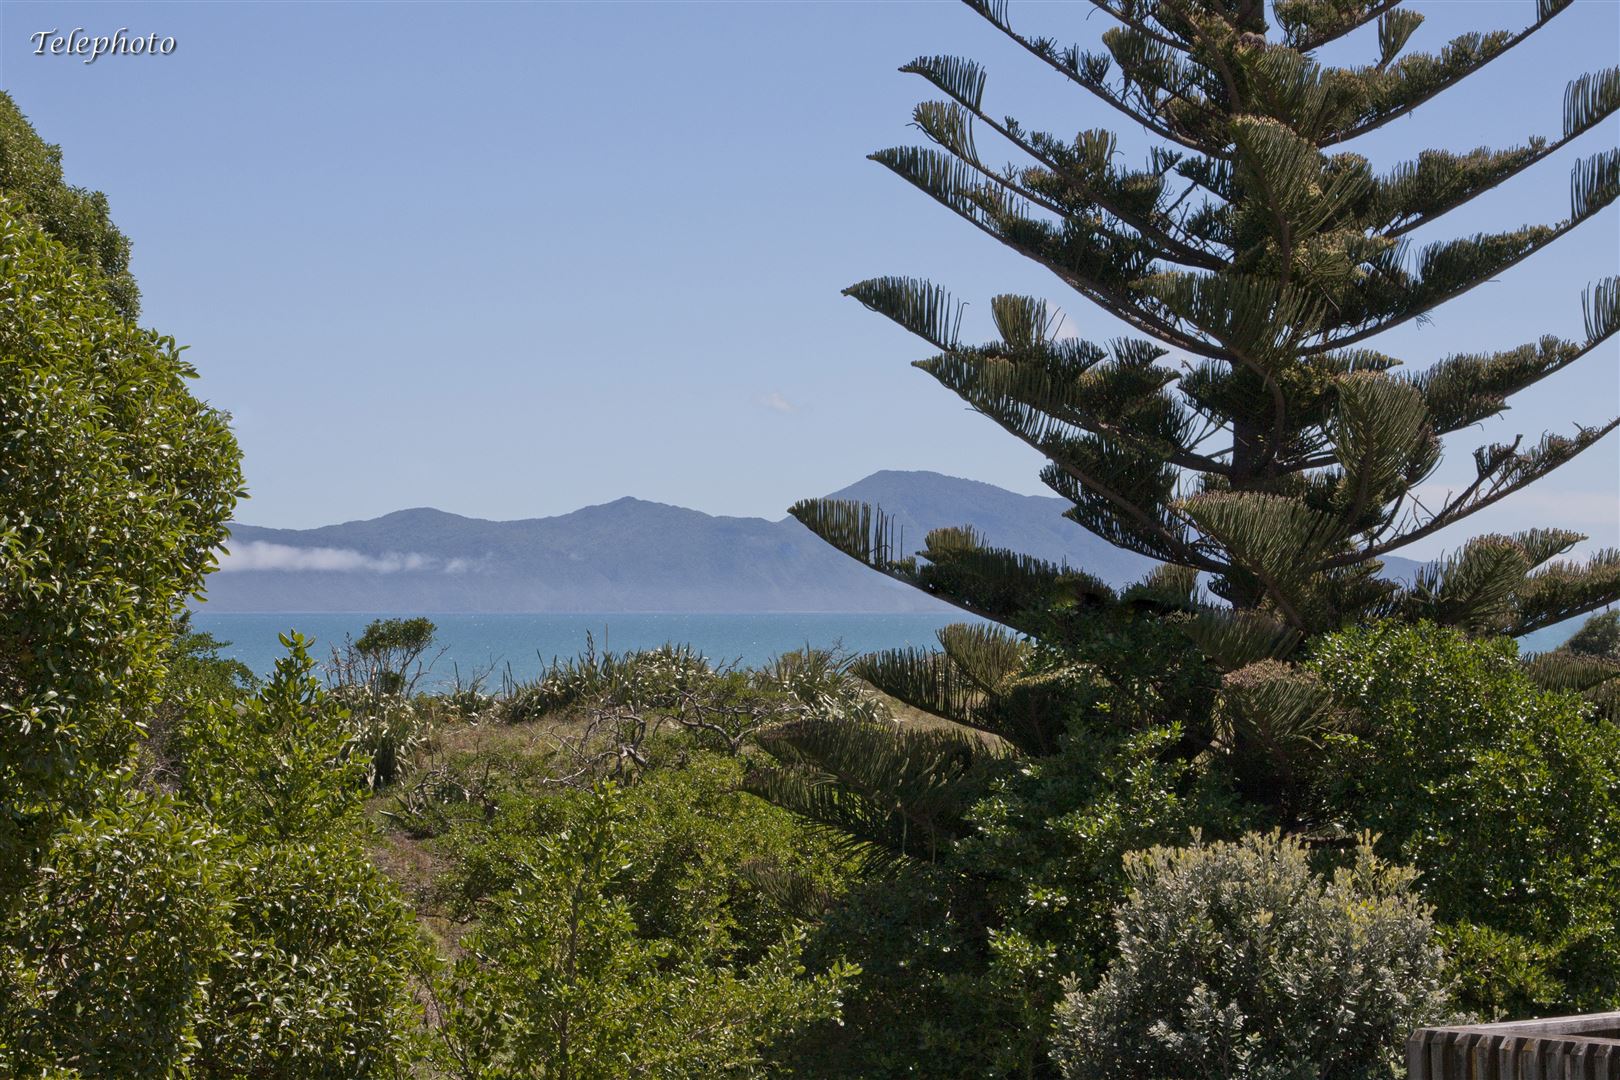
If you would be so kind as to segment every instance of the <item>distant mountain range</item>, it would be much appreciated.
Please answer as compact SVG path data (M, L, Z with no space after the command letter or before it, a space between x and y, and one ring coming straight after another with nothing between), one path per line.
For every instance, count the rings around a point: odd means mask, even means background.
M207 580L209 611L421 613L482 612L920 612L949 610L946 605L863 567L826 545L796 521L713 516L697 511L628 497L554 517L502 522L469 518L426 508L403 510L374 519L295 531L235 523L221 570ZM1146 558L1114 547L1061 516L1068 503L1055 497L1023 496L989 484L925 472L881 471L831 495L881 505L902 529L905 550L915 550L931 528L968 524L979 530L989 542L1086 570L1118 585L1141 577L1152 565ZM1390 559L1392 575L1406 576L1415 564Z

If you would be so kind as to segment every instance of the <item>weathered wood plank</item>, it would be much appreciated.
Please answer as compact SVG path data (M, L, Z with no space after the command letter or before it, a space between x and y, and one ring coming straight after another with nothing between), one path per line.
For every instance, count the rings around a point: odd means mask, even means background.
M1489 1024L1418 1029L1407 1042L1409 1080L1620 1080L1620 1012Z

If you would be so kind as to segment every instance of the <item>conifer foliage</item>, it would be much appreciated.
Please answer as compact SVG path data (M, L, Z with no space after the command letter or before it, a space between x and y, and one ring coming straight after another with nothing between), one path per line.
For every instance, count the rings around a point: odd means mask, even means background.
M1259 787L1288 785L1291 761L1336 722L1314 679L1288 662L1310 638L1374 618L1427 620L1475 633L1525 634L1620 599L1620 549L1566 559L1582 535L1555 527L1476 537L1405 585L1380 575L1382 559L1522 490L1613 432L1620 420L1598 415L1566 432L1477 447L1472 478L1438 504L1416 493L1441 463L1444 438L1505 410L1509 397L1594 352L1620 330L1620 277L1595 282L1582 298L1585 334L1575 341L1547 335L1497 352L1398 357L1378 350L1378 335L1419 318L1546 248L1620 197L1620 150L1605 146L1573 167L1568 213L1559 220L1419 244L1410 236L1590 132L1620 109L1620 67L1581 75L1565 88L1563 129L1500 150L1426 150L1411 161L1379 168L1347 145L1449 90L1555 20L1570 0L1526 2L1521 31L1464 34L1430 54L1407 49L1424 16L1386 0L1091 0L1111 21L1094 50L1023 31L1003 0L966 0L989 26L1086 95L1156 137L1145 161L1132 168L1103 127L1066 139L996 115L985 103L986 71L970 58L924 55L903 66L938 92L912 114L928 145L879 150L872 158L1139 334L1103 343L1056 335L1057 310L1034 296L999 295L990 304L998 339L977 345L961 337L963 305L931 281L886 276L853 284L845 293L925 340L935 352L915 365L1047 459L1041 479L1072 504L1067 517L1107 541L1161 562L1146 580L1118 592L1086 572L989 546L969 528L937 530L909 553L881 508L835 500L801 501L790 512L826 541L872 568L1040 642L1061 618L1065 643L1105 640L1124 619L1173 625L1201 655L1214 705L1184 731L1191 751L1219 750ZM1027 665L1010 664L1013 635L942 638L943 654L897 653L862 660L862 674L907 703L998 735L1020 753L1050 753L1054 710L1031 698ZM803 780L797 804L813 815L830 771L783 760ZM1318 51L1364 27L1334 53L1366 49L1360 63L1334 67ZM1078 655L1089 681L1101 667Z
M1390 2L1287 0L1268 7L1254 0L1092 0L1116 22L1094 52L1021 32L1003 0L969 0L970 7L1034 58L1163 141L1139 168L1124 167L1111 131L1090 129L1069 140L993 116L984 105L986 71L969 59L925 55L904 66L943 95L916 107L913 121L933 145L882 150L871 157L1144 336L1102 343L1053 336L1055 312L1035 297L996 296L990 304L1000 340L975 345L960 339L961 306L939 285L896 276L862 281L846 293L926 340L937 352L916 365L1048 459L1042 480L1073 503L1070 518L1110 542L1208 578L1221 604L1186 603L1203 615L1200 641L1225 664L1283 654L1302 637L1373 615L1399 615L1518 635L1599 607L1620 595L1620 552L1604 551L1582 565L1558 561L1581 537L1558 529L1478 538L1404 590L1377 577L1378 559L1450 526L1542 478L1616 428L1608 416L1537 441L1479 446L1474 479L1438 506L1423 505L1413 493L1441 461L1441 438L1502 411L1511 395L1579 360L1620 330L1620 278L1597 282L1584 297L1586 336L1574 341L1547 336L1496 353L1397 358L1370 347L1374 336L1422 316L1535 254L1601 211L1620 194L1620 150L1604 149L1574 167L1569 212L1562 220L1415 246L1408 235L1507 180L1597 126L1620 106L1620 67L1580 76L1566 87L1563 131L1501 150L1429 151L1383 172L1343 144L1417 109L1553 21L1569 0L1538 0L1523 31L1465 34L1433 54L1404 51L1424 17ZM930 535L920 560L899 551L880 510L817 500L796 505L794 515L847 554L977 614L1016 626L1019 614L1053 601L1098 601L1107 593L1086 575L986 547L964 529ZM1317 49L1374 22L1373 55L1362 65L1335 68L1316 59ZM1020 163L991 166L1009 148Z

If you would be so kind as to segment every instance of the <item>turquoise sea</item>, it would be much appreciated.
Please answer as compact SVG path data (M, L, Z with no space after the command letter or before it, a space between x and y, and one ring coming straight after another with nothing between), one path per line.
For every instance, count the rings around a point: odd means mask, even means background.
M423 689L452 685L458 674L464 682L480 671L492 672L487 684L496 687L507 669L515 678L530 678L555 658L571 658L586 649L587 634L593 635L597 650L630 651L672 643L689 645L716 664L759 665L782 653L808 645L857 653L895 647L936 645L935 631L946 624L966 620L966 615L866 614L610 614L433 614L439 644L447 649L423 682ZM193 613L193 626L231 644L223 652L263 675L283 652L277 637L291 628L317 640L312 654L323 661L346 636L358 636L376 615L363 613L209 613L205 607Z
M964 615L782 613L768 614L444 614L430 616L438 627L438 643L446 649L422 683L424 689L453 685L458 675L464 682L481 672L488 672L486 686L498 686L504 672L520 679L534 676L551 660L573 657L584 650L590 633L598 650L629 651L672 643L689 645L716 664L759 665L784 652L810 645L856 653L907 646L934 647L937 628L970 618ZM364 613L210 613L204 607L192 615L195 627L231 644L223 651L258 673L267 673L282 652L277 635L293 628L316 641L312 654L321 661L347 636L358 636L376 615ZM1520 644L1526 654L1556 647L1578 628L1582 620L1575 620L1528 635Z

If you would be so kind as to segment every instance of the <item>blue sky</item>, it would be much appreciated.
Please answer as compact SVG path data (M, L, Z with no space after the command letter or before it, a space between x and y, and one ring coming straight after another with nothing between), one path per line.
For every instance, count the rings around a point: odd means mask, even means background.
M62 144L69 180L108 192L116 221L133 238L146 322L189 344L204 396L234 415L252 495L241 520L296 528L424 505L490 518L540 517L628 494L720 513L778 517L795 498L827 492L880 468L928 468L1037 493L1039 460L909 365L925 348L838 292L876 273L927 275L969 301L969 336L988 336L988 298L998 292L1034 292L1058 303L1079 335L1107 339L1121 327L871 162L866 152L918 138L905 124L927 85L894 69L923 52L970 54L988 66L990 109L1066 134L1121 119L1019 53L958 3L31 4L0 5L0 80L47 139ZM1351 145L1382 169L1430 144L1459 150L1557 134L1566 80L1617 61L1620 3L1578 0L1574 8L1502 60L1411 116ZM1620 268L1620 211L1613 206L1570 238L1378 345L1419 367L1451 352L1511 347L1547 333L1581 336L1580 290ZM1620 438L1612 435L1575 464L1413 553L1430 554L1483 530L1560 523L1620 544ZM1507 416L1453 438L1440 487L1467 482L1474 444L1605 420L1620 409L1620 342L1519 396ZM1565 216L1571 164L1618 142L1615 121L1419 235L1420 241ZM96 60L32 55L31 33L76 28L174 36L173 55ZM1516 27L1532 18L1533 0L1459 0L1411 5L1430 17L1409 48L1432 49L1466 28ZM1013 2L1015 21L1090 42L1108 23L1084 4ZM1346 44L1359 59L1374 50L1366 30ZM1122 131L1132 161L1149 144Z

